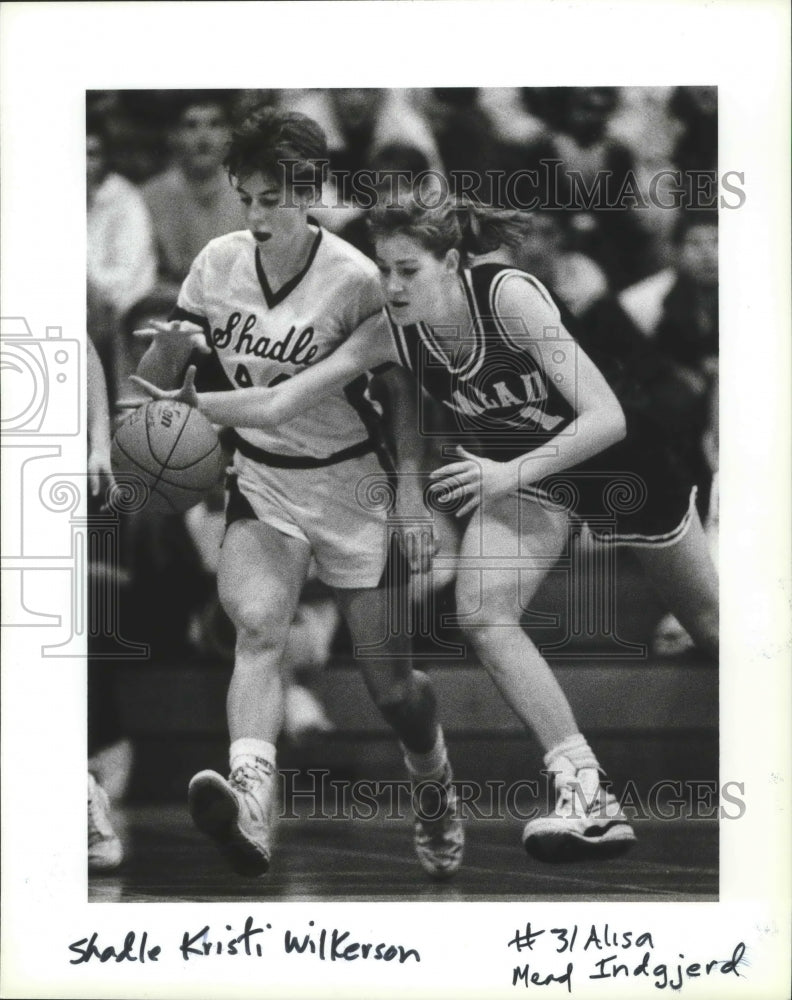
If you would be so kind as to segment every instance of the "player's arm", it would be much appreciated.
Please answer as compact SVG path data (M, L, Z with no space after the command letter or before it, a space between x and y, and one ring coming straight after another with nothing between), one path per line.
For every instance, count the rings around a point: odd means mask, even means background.
M211 353L209 342L209 324L206 318L204 287L204 275L212 248L211 242L197 256L179 292L177 305L170 319L166 322L154 321L148 328L134 331L136 337L150 338L149 347L138 365L137 376L166 390L176 388L181 382L193 352L203 356Z
M559 319L547 314L539 293L524 281L510 280L504 284L499 301L499 313L512 340L540 364L548 384L553 384L573 409L576 418L561 433L530 453L530 462L520 458L520 485L529 485L548 475L566 470L596 455L624 438L626 431L626 422L620 403L599 370L566 330ZM554 337L544 336L548 327L553 329Z
M195 406L213 423L226 426L268 429L278 425L313 407L322 398L337 393L361 373L398 360L385 315L378 313L364 322L330 355L274 387L248 387L219 392L196 392L192 384L194 373L188 372L188 382L176 393L164 393L149 382L136 378L135 382L155 398L179 399Z
M398 535L402 549L412 573L426 572L430 569L432 558L437 550L437 544L424 501L424 490L428 459L426 438L419 431L419 394L421 390L413 374L402 368L392 367L382 377L385 414L390 430L397 474L396 511L399 524Z
M176 388L182 378L190 358L194 351L205 355L211 353L202 326L188 320L175 319L167 321L153 321L150 327L134 331L134 336L151 339L151 343L139 363L137 370L137 377L147 383L152 383L165 389Z

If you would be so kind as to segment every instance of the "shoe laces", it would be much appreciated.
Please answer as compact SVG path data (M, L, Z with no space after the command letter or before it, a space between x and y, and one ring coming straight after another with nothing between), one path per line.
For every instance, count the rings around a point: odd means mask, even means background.
M246 792L254 792L265 778L269 777L275 772L271 764L256 757L256 764L244 763L237 766L230 774L229 782L236 790Z
M456 797L453 787L450 766L446 764L440 777L436 779L425 778L412 775L413 807L417 820L429 834L442 835L446 828L455 819Z

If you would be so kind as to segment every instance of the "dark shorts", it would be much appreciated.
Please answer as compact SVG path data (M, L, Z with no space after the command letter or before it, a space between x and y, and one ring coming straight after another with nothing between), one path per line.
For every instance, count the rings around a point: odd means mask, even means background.
M594 538L603 543L615 545L663 546L673 544L685 534L694 515L697 487L691 466L681 449L671 446L667 433L649 423L632 422L628 436L621 442L585 463L540 481L534 486L520 491L521 495L556 508L563 508L571 515L586 522Z

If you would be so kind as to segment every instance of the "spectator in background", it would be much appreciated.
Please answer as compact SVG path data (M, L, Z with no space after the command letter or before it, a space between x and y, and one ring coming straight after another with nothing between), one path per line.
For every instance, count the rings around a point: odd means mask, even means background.
M141 195L132 183L109 169L106 133L103 118L89 113L86 118L87 261L88 327L109 377L111 396L115 395L113 382L118 369L117 344L119 323L124 313L153 287L156 275L156 262L150 217Z
M223 164L231 132L230 113L226 93L219 91L188 91L183 94L176 112L170 135L174 158L172 166L145 184L143 194L154 222L158 260L159 283L175 303L179 288L196 256L212 238L244 228L244 218L238 198L229 183Z
M122 730L114 675L110 663L95 658L95 647L88 668L88 751L90 755L87 778L88 866L91 872L113 870L123 861L123 846L111 821L111 799L120 799L124 794L132 763L132 747ZM88 504L89 512L95 516L107 488L113 481L110 459L111 428L106 381L101 361L90 336L86 339L87 357L87 464L90 493ZM113 573L113 567L95 562L90 565L90 573Z
M518 267L539 278L574 316L579 316L609 291L605 273L590 257L578 251L570 249L570 236L564 224L564 217L555 212L538 211L526 214L523 240L519 248L514 250L513 259Z
M621 289L652 271L651 241L635 208L635 160L626 145L610 136L607 125L619 102L619 88L597 87L593 88L557 88L536 98L551 132L525 146L523 166L539 171L539 189L535 192L547 207L568 210L570 231L575 241L572 248L587 254L601 266L612 288Z
M677 87L670 100L669 111L681 124L683 130L676 143L673 155L674 162L682 171L711 171L714 175L717 171L717 132L718 128L717 107L717 88L710 86Z
M583 342L589 350L605 350L609 357L618 359L617 393L626 412L639 412L642 420L653 423L675 443L678 459L690 469L699 488L698 507L706 528L717 523L717 497L712 478L717 469L717 388L719 333L718 324L718 281L717 212L711 211L680 213L674 232L675 264L611 297L605 297L590 308L582 319L591 343ZM656 635L656 650L667 653L681 651L692 643L675 619L663 619Z
M497 150L498 142L489 117L479 103L479 88L457 88L435 88L431 93L432 100L427 106L428 116L445 169L449 176L461 171L473 172L484 181L486 170L495 169L498 163Z
M427 168L442 173L443 166L432 129L413 92L405 89L357 88L334 88L319 90L284 90L280 92L278 104L283 110L303 112L319 123L327 135L330 172L329 182L324 185L323 202L327 207L314 206L311 213L325 227L340 234L360 213L354 175L361 170L368 171L374 168L374 162L380 152L394 146L411 148L418 151Z

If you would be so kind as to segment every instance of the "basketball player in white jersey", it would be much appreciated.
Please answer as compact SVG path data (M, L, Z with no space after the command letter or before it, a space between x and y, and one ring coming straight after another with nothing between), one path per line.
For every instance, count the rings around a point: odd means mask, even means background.
M237 631L234 669L227 698L230 745L230 777L203 770L191 780L188 796L193 822L214 840L236 872L257 877L269 869L274 811L277 803L275 744L282 726L283 698L280 662L311 558L322 581L333 587L356 647L378 647L387 632L387 600L382 583L388 544L384 511L365 508L356 497L357 484L382 471L366 395L366 375L277 427L261 431L234 424L235 453L228 481L227 527L218 572L219 596ZM153 340L139 367L139 375L161 386L178 386L190 361L198 361L197 386L224 390L275 386L327 356L383 304L376 267L353 247L313 223L308 211L320 192L327 151L323 131L307 116L264 108L252 113L233 134L227 161L228 173L246 211L248 229L214 239L197 257L181 289L173 319L150 330ZM430 876L442 878L455 873L462 859L463 831L456 810L449 763L428 677L411 669L408 638L392 634L376 657L369 655L358 660L366 685L377 707L399 737L414 786L424 783L415 825L415 845L419 860Z

